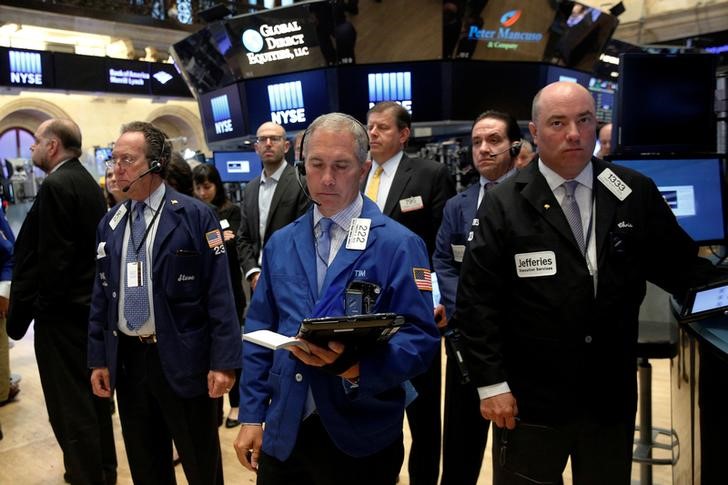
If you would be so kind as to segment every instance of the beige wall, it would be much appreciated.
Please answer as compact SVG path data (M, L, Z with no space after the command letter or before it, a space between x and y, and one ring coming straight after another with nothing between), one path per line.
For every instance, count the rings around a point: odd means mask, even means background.
M33 132L42 121L52 117L67 117L78 123L82 131L84 152L93 154L93 146L107 146L118 138L121 125L126 122L138 120L152 122L165 131L170 138L186 137L186 143L180 140L173 143L174 149L179 150L187 148L203 151L208 157L211 153L205 143L197 103L193 100L169 100L161 102L147 98L139 98L109 94L99 95L30 91L22 91L18 94L0 94L0 133L11 127L21 127Z

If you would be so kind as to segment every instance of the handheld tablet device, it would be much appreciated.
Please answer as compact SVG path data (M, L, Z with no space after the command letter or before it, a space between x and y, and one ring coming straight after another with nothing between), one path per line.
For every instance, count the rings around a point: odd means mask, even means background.
M385 342L395 334L404 323L404 317L393 313L379 313L373 314L311 318L303 319L298 336L315 344L324 346L330 341L339 341L346 344L356 344L360 346L372 345L381 342Z
M721 281L690 289L680 313L680 319L683 323L697 320L718 314L724 314L728 315L728 280Z

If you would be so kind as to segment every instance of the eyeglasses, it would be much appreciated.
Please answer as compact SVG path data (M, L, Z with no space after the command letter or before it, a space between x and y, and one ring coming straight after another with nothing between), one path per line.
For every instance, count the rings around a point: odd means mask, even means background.
M256 140L258 142L256 143L264 144L268 142L274 143L278 143L282 141L283 140L283 136L258 136Z
M115 165L119 164L125 168L127 168L134 164L137 160L137 158L133 158L126 156L122 157L110 158L104 161L107 168L114 169Z

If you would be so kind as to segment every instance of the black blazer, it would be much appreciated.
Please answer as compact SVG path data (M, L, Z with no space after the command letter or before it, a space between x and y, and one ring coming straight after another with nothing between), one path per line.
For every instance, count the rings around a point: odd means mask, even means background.
M237 251L244 276L250 270L259 266L258 261L263 246L274 232L295 220L304 213L311 203L301 189L296 178L295 169L287 164L277 184L272 198L267 220L264 241L260 241L258 200L260 177L254 179L244 188L242 207L242 217L237 239Z
M9 335L15 339L22 338L33 318L43 322L87 321L95 267L95 237L97 224L106 212L106 204L101 188L90 174L77 159L71 159L45 178L19 232L15 247L16 263L14 269L10 297L10 306L7 324Z
M430 259L434 251L437 232L441 224L443 211L446 201L456 194L454 183L446 165L429 160L409 157L404 153L395 174L384 208L383 213L406 227L419 236L425 241ZM423 208L408 212L401 212L400 200L418 196L422 198Z
M591 277L565 216L535 162L487 193L478 213L479 225L473 227L474 238L465 254L457 293L456 320L467 341L467 361L475 385L484 386L507 381L517 401L520 416L526 421L552 422L579 412L603 420L632 420L636 410L636 351L639 308L645 294L646 279L672 293L681 294L690 286L717 275L710 262L697 256L697 246L680 227L654 183L638 172L593 159L598 288L595 296ZM519 277L516 267L517 259L538 252L553 252L555 275ZM633 191L621 202L596 177L609 168Z

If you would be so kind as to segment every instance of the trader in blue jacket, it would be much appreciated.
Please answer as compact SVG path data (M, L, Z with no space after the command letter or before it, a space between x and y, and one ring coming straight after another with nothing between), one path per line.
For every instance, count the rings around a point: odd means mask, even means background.
M437 235L436 246L433 256L433 267L437 275L441 296L440 304L436 309L436 314L446 313L437 324L445 328L446 347L448 351L446 377L443 441L443 464L441 485L475 485L479 478L490 422L483 419L480 413L480 399L476 388L471 382L464 382L466 374L461 370L451 344L457 343L457 321L448 321L455 314L455 299L460 270L467 244L472 236L472 226L485 192L492 189L516 172L515 163L521 148L521 131L515 119L509 114L489 109L474 120L471 135L473 165L480 175L479 181L447 201L443 214L443 220Z
M118 182L131 199L111 210L100 222L97 231L97 267L90 314L88 364L92 368L91 383L94 394L107 398L116 387L123 435L133 481L138 484L175 484L175 474L172 459L172 439L177 449L188 483L206 485L222 483L222 465L218 433L216 400L235 384L234 370L240 366L241 352L240 328L236 314L223 238L216 214L204 204L165 185L163 179L171 149L165 133L148 123L134 122L124 126L108 163L113 167Z
M317 118L307 129L304 145L308 192L315 205L305 215L272 235L265 249L261 275L246 320L246 332L267 329L289 336L296 335L303 318L345 315L345 291L355 282L379 288L372 312L392 312L405 316L406 324L387 342L360 354L357 360L345 358L346 347L339 342L330 342L326 348L311 344L311 354L294 347L291 354L283 350L274 351L244 341L240 415L242 426L234 446L242 465L258 472L258 484L395 484L403 461L403 424L407 380L427 369L440 341L433 317L427 250L421 238L382 214L374 203L362 197L358 189L371 164L366 160L367 138L365 127L347 115L332 113Z

